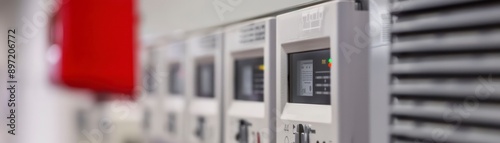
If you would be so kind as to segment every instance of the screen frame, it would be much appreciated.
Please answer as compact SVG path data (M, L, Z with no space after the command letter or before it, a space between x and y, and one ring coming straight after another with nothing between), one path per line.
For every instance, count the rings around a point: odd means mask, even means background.
M303 55L300 57L314 57L312 52L323 52L328 53L328 58L331 58L330 53L330 48L326 48L328 49L321 49L305 51L289 53L286 54L287 60L287 85L286 85L288 90L287 97L287 103L313 104L318 105L331 105L331 93L327 95L322 96L318 97L317 96L314 90L313 91L313 96L303 97L304 96L294 95L294 94L298 92L294 91L298 89L298 88L297 84L292 82L297 80L299 79L295 79L292 75L294 70L295 72L295 66L291 66L294 62L292 56L293 56L297 54L306 54L308 55ZM314 68L313 71L313 89L314 87L315 83ZM331 80L331 75L332 73L329 74L330 80L329 78L328 84L330 84L332 79ZM327 69L331 72L331 68ZM331 90L330 89L327 91L331 92ZM302 60L296 60L297 62ZM330 87L331 89L331 84Z
M184 69L184 75L186 74L185 69L185 67L180 63L177 62L173 63L167 65L170 66L166 69L168 69L168 91L169 95L174 96L183 96L185 92L185 85L186 79L185 77L180 80L184 80L181 82L176 84L181 84L182 87L181 88L179 92L177 93L174 92L175 89L173 83L179 82L180 81L176 81L176 77L175 77L177 73L173 73L174 69L178 69L175 71L180 72L182 72Z
M215 62L197 62L195 65L195 81L195 89L196 97L199 98L207 98L214 99L216 94L216 85L215 87L216 81L216 67ZM210 88L212 89L210 94L206 95L200 94L202 93L201 88L202 88L201 77L201 68L204 66L211 66L212 76L211 80L212 83Z
M252 65L253 67L255 63L256 64L264 65L264 59L263 55L258 57L254 57L246 58L235 59L233 63L233 69L232 69L234 73L233 76L234 77L233 84L233 100L240 101L247 101L264 102L265 82L265 69L261 71L262 75L263 75L262 79L262 83L263 89L262 87L262 92L260 95L256 95L258 99L252 99L251 97L243 96L245 95L240 95L239 91L240 85L241 84L238 79L240 75L238 73L239 69L239 65L238 63L242 64L243 66L248 65ZM252 67L252 80L254 79L254 72ZM252 94L255 95L255 93L253 93L253 87L252 89ZM254 83L252 82L252 86L253 86ZM242 97L247 97L245 98Z

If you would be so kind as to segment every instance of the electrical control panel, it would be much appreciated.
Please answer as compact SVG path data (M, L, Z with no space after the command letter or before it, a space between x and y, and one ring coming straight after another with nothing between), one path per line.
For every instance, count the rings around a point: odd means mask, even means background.
M163 132L168 143L184 143L184 131L186 123L185 124L187 113L187 98L185 93L187 87L186 82L187 70L186 72L187 48L185 40L179 40L177 41L171 41L166 48L166 56L164 65L165 67L165 76L164 78L165 82L164 91L165 95L163 95L165 100L163 101L164 112L162 115L165 120L164 120L162 128Z
M272 80L275 75L273 68L274 63L275 39L275 18L263 18L228 26L225 30L226 40L225 38L224 65L224 107L224 143L275 143L274 139L275 107L274 85Z
M141 118L140 122L141 130L144 134L145 138L144 139L148 142L159 140L164 136L161 126L164 119L162 116L163 114L162 110L160 110L163 92L164 83L162 79L164 70L163 71L162 66L164 56L162 53L166 53L165 44L157 44L143 50L143 57L141 60L143 66L142 71L142 79L143 84L142 89L142 95L138 99L138 103L141 107L140 112Z
M277 142L292 143L368 143L368 103L369 99L368 94L368 43L366 36L366 29L369 25L366 11L358 10L358 4L354 1L340 0L338 1L331 1L308 7L277 16L276 73L280 73L276 77L276 117L277 125L276 136Z
M188 40L188 57L186 63L187 76L186 81L188 86L184 92L187 94L188 102L187 116L185 120L186 124L186 129L183 129L186 137L185 143L222 143L222 137L222 81L223 75L222 66L223 34L222 30L213 30L209 32L204 32L192 35Z

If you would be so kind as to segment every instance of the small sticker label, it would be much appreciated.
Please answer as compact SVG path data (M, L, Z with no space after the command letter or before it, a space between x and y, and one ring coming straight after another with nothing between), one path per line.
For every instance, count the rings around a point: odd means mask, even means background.
M254 23L244 27L240 29L240 43L249 43L261 41L265 40L265 35L266 29L265 22L260 22L258 23Z
M303 31L307 31L315 29L320 29L322 26L323 19L324 7L318 7L308 10L304 10L306 11L302 12L302 27Z

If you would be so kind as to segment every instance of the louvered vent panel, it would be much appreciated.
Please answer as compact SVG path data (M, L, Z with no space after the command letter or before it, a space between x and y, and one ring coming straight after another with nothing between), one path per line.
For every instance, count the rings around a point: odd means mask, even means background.
M392 16L391 35L392 39L391 52L391 125L391 143L500 143L500 1L494 0L392 0L391 12Z
M200 46L204 48L207 48L212 49L216 47L217 38L216 35L210 35L206 36L200 39Z
M265 22L262 22L258 23L253 23L249 25L242 28L241 27L240 34L240 43L250 43L254 42L263 41L265 38Z

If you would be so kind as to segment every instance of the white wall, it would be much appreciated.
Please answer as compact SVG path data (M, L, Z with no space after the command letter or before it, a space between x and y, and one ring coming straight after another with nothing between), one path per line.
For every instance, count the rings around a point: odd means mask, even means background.
M326 1L324 0L141 0L140 2L142 31L141 31L142 35L160 35L170 33L177 30L186 31L214 26L239 21L288 8L319 1ZM220 18L216 9L220 9Z

